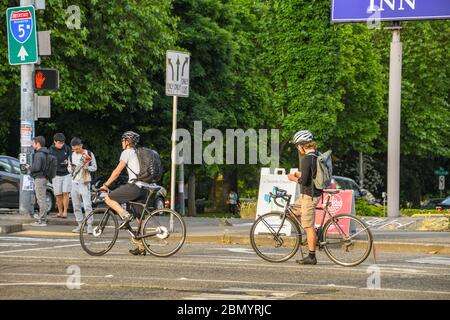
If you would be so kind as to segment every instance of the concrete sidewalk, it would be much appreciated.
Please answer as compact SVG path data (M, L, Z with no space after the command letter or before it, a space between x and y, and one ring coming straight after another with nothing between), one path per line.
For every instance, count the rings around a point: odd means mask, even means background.
M379 251L394 252L411 252L433 254L441 254L450 255L450 232L435 232L410 230L411 220L417 222L425 218L409 218L409 217L393 219L381 218L365 218L366 222L370 225L374 238L375 249ZM250 245L249 237L250 229L254 221L253 219L246 219L232 218L228 219L210 218L185 217L187 229L187 242L196 243L212 243L244 245ZM10 215L0 214L0 230L5 230L1 226L9 225L9 233L21 231L22 227L26 234L30 234L48 231L47 234L63 235L61 234L76 236L76 234L71 234L70 231L76 224L72 213L68 219L57 219L50 216L47 227L33 227L29 225L35 220L21 215ZM389 225L395 228L384 228ZM407 226L403 230L401 226Z

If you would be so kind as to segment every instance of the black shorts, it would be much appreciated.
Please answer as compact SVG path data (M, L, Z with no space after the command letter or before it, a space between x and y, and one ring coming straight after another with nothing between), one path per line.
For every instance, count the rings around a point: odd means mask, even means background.
M114 190L109 194L109 198L121 204L131 201L139 201L146 200L147 194L146 190L142 189L134 184L130 183L121 186Z

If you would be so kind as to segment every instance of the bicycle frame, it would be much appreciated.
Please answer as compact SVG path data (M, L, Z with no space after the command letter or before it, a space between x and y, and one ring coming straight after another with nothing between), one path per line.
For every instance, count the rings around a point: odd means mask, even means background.
M139 221L137 229L135 230L128 224L126 229L134 239L138 240L142 240L141 239L150 237L158 235L160 232L156 231L148 233L144 236L139 236L139 231L142 227L142 223L146 215L154 211L155 208L151 207L150 211L148 205L154 201L155 193L149 191L149 193L145 202L145 203L131 201L126 203L128 207L132 208L133 212L136 209L132 206L137 206L143 208L139 218L136 219ZM100 220L99 226L103 226L101 228L102 233L108 221L109 215L104 214L101 221ZM109 207L105 212L105 213L109 210L113 211Z
M286 200L286 204L283 212L281 212L280 217L281 221L280 228L276 231L267 223L264 220L263 222L268 229L272 232L281 247L284 242L278 235L286 220L286 216L290 216L297 224L300 230L304 230L299 217L294 212L294 210L300 208L300 206L295 204L290 204L291 195L288 199L284 199ZM321 221L320 226L316 229L317 239L318 237L317 245L321 251L326 243L323 240L323 236L322 231L325 224L325 217L329 217L338 232L339 232L340 236L346 240L348 240L348 238L344 231L339 224L335 221L334 217L327 208L331 205L330 200L332 194L328 194L326 203L323 208L317 208L314 210L319 210L324 212ZM363 229L356 234L351 237L352 238L367 229Z

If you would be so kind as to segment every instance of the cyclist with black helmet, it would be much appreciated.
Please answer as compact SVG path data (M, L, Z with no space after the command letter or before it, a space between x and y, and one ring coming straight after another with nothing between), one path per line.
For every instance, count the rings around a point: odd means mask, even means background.
M108 180L104 183L101 189L108 192L105 203L121 217L122 221L119 226L119 229L122 229L128 225L132 219L132 215L127 210L122 207L122 204L140 199L146 197L146 191L141 187L146 184L137 180L137 176L140 171L139 163L136 151L136 147L140 139L140 135L132 131L127 131L122 136L121 142L123 150L121 154L119 163L112 173ZM110 186L120 175L124 168L127 168L128 175L129 179L127 184L121 186L110 192L109 191ZM132 242L138 246L136 249L129 251L134 255L145 255L146 251L141 241L137 241L132 238Z
M301 196L296 200L296 204L301 206L301 207L296 214L301 215L301 223L307 235L309 254L308 256L301 260L296 260L297 263L302 264L315 265L317 262L315 252L317 240L315 229L315 209L319 201L322 194L322 190L314 188L314 178L317 172L317 166L316 161L318 154L313 136L311 132L307 130L298 131L294 136L293 141L297 148L300 154L304 156L301 165L301 170L293 174L288 175L289 180L300 183L301 189Z

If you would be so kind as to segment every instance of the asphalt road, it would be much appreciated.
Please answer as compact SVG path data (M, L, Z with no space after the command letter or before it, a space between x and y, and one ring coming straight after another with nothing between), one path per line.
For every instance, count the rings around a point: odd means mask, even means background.
M132 247L124 232L111 252L101 257L91 257L83 251L76 236L62 235L55 232L43 232L42 235L16 234L0 237L0 299L161 299L214 300L308 299L450 299L450 258L430 255L377 253L377 265L372 255L363 265L352 268L341 267L334 264L322 253L318 254L319 265L313 266L299 266L293 260L280 264L266 263L252 252L251 247L213 244L187 244L175 255L169 258L159 258L147 255L136 257L127 252Z

